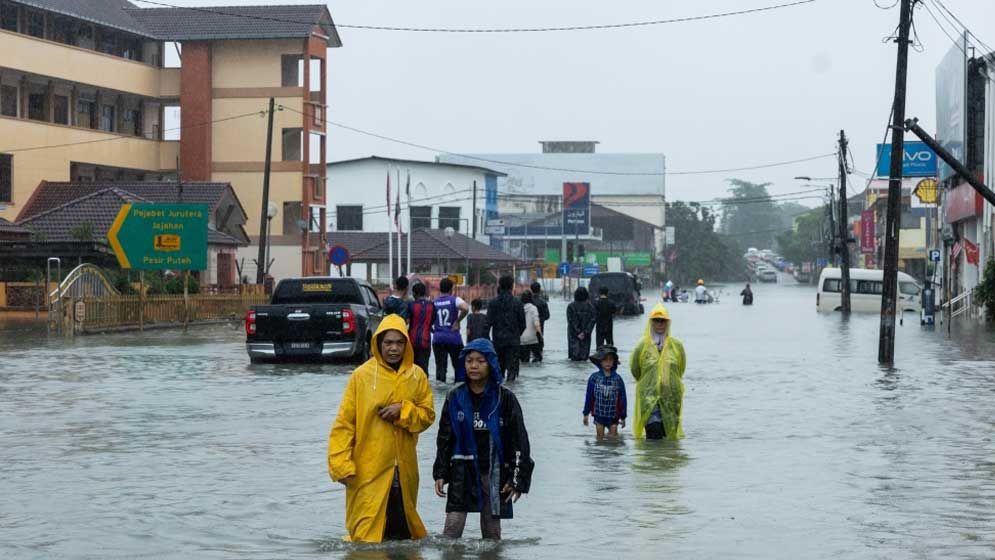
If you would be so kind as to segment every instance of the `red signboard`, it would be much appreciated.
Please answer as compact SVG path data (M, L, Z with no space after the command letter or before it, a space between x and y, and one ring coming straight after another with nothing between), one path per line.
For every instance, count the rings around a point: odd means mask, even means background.
M861 250L862 253L875 253L875 227L874 212L871 210L865 210L861 212L860 228Z
M977 216L982 214L984 198L968 184L965 183L949 191L946 197L946 215L945 219L946 223L954 223L964 219Z

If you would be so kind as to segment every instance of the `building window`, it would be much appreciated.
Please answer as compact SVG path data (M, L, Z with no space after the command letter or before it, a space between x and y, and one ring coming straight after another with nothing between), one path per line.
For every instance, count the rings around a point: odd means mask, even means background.
M460 207L439 207L439 229L444 229L451 227L458 232L460 231Z
M117 48L117 37L115 33L108 31L104 29L100 29L98 33L98 38L97 51L107 54L116 54Z
M115 107L112 105L102 105L100 116L100 130L111 132L115 131Z
M39 93L30 93L28 97L28 118L33 120L48 121L45 108L45 94Z
M302 161L302 134L303 132L301 128L282 129L282 161Z
M282 55L281 60L281 85L284 87L303 87L303 62L302 55L296 54L292 55Z
M136 109L129 111L129 119L132 123L133 127L133 134L136 136L144 136L143 115L141 109Z
M58 124L69 125L69 99L65 96L57 95L53 97L53 122Z
M42 12L29 11L27 15L27 33L32 36L39 38L44 38L45 34L45 18Z
M94 116L96 111L95 102L91 100L79 99L77 103L76 121L75 124L77 127L90 128L94 128Z
M0 27L4 30L16 32L18 31L18 6L5 2L0 5Z
M142 44L140 40L128 38L121 38L121 57L131 60L140 60L142 57Z
M282 230L284 235L299 235L307 230L307 224L302 218L302 202L297 201L283 202L283 226ZM274 236L274 230L272 224L270 227L270 234Z
M336 222L338 231L363 231L363 208L361 205L355 206L343 206L341 205L336 207Z
M8 154L0 154L0 202L12 202L12 160L13 156Z
M18 87L4 85L0 87L0 114L9 117L18 117Z
M418 206L416 207L410 207L411 230L413 231L422 228L431 229L432 210L432 206Z

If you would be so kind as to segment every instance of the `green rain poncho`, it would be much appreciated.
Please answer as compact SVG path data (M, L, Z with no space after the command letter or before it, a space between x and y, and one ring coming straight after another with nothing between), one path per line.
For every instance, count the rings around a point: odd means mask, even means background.
M671 324L669 314L664 306L659 303L651 310L644 334L631 354L630 369L636 381L633 431L636 438L644 438L645 426L655 407L659 406L663 425L667 439L676 440L684 436L682 425L682 407L684 392L683 376L686 364L686 357L683 345L680 341L670 336ZM658 349L653 337L652 322L653 318L662 318L666 320L666 328L662 350Z

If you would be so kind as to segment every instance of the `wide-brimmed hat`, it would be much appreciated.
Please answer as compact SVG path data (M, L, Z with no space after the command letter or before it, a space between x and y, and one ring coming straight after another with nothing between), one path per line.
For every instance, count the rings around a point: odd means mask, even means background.
M611 345L605 345L597 348L596 352L589 357L590 361L600 368L601 366L601 362L606 356L610 355L614 356L616 367L620 361L616 347Z

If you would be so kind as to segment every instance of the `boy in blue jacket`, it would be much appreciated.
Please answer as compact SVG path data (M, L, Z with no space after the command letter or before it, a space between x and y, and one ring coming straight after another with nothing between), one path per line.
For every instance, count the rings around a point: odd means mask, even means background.
M617 372L619 357L615 346L606 345L600 347L589 359L600 369L589 377L583 412L583 422L584 426L589 426L589 416L593 415L596 428L596 434L597 440L604 440L606 426L611 436L617 437L619 424L624 428L627 415L627 405L625 385L621 377Z

